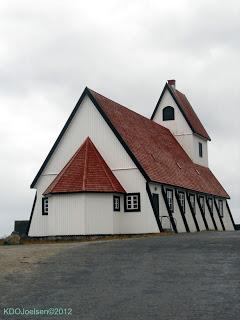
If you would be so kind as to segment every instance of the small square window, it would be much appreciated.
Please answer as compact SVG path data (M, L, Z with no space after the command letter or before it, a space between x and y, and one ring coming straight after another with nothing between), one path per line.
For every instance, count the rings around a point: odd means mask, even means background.
M119 212L120 210L120 196L113 196L113 211L115 211Z
M42 200L42 215L48 215L48 197L43 197Z
M203 155L203 147L202 143L199 142L199 157L201 157L202 159Z
M127 212L136 212L140 211L140 193L128 193L130 194L126 194L124 200L124 211Z

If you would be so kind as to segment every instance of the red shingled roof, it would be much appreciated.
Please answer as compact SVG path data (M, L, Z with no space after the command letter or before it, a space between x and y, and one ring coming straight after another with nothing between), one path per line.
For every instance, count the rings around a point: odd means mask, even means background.
M88 138L85 141L62 170L53 181L44 193L44 194L61 193L84 192L108 192L125 193L125 191L94 145L88 136Z
M91 90L88 90L93 97L95 102L100 108L111 122L111 126L117 131L139 164L151 181L172 185L214 195L228 198L229 196L210 170L210 169L193 163L193 162L182 148L168 129L146 118L111 100Z
M186 96L182 93L176 89L171 86L168 85L169 89L170 90L171 90L182 110L181 110L184 114L191 126L194 132L199 135L208 140L211 140L209 136L198 117L192 107Z

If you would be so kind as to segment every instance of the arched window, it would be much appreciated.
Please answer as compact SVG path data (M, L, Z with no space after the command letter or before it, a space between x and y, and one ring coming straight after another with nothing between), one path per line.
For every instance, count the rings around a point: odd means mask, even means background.
M164 108L163 111L163 121L174 120L175 118L174 112L174 108L170 106L168 106Z

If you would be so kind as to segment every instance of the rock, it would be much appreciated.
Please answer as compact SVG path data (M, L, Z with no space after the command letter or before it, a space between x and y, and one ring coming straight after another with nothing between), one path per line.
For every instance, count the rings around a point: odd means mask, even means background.
M4 239L4 245L19 245L20 243L21 238L18 233L13 232L11 235Z

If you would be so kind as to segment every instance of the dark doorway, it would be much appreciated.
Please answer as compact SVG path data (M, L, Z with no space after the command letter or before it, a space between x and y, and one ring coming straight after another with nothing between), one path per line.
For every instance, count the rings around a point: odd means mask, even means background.
M153 199L153 203L155 211L159 217L159 194L153 193L152 195Z

